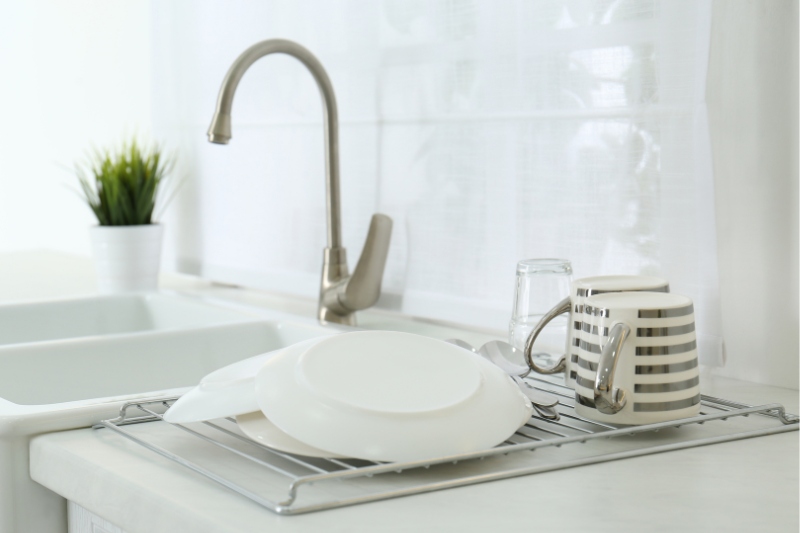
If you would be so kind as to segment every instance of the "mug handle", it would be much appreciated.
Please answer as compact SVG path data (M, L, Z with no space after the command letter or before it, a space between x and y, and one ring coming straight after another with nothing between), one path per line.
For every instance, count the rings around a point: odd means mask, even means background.
M602 413L612 415L622 410L626 403L625 390L614 388L613 383L616 369L625 340L631 332L631 327L621 322L613 325L609 332L609 338L601 352L594 388L594 400L597 410Z
M562 355L553 367L543 367L534 362L532 356L532 351L534 343L539 334L550 321L561 314L569 312L571 308L571 302L570 297L566 297L549 311L545 314L533 329L526 340L524 352L525 361L530 368L536 372L542 374L552 374L562 372L566 369L566 354Z

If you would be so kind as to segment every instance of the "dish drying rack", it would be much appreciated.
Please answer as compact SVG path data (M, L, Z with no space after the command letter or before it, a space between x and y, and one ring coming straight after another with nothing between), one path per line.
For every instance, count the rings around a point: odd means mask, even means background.
M117 418L99 422L94 429L106 428L237 493L278 514L295 515L509 478L797 430L799 418L777 403L754 406L705 395L701 395L701 414L695 417L647 425L618 427L580 417L574 412L574 391L546 377L530 377L525 380L535 388L559 396L560 421L548 420L535 415L507 441L492 449L423 461L396 463L383 463L351 459L312 458L284 453L269 448L244 436L232 418L182 425L163 422L162 414L178 397L157 398L125 403Z

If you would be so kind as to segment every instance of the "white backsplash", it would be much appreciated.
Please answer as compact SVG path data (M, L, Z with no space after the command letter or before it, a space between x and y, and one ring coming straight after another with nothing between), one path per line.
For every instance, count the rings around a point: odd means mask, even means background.
M316 296L325 235L322 133L319 94L309 74L291 57L268 57L252 67L240 84L233 107L233 139L228 147L211 146L204 137L223 75L237 55L255 41L277 37L295 39L317 54L333 79L340 109L343 229L352 267L359 253L372 211L392 215L395 227L387 268L382 305L417 314L505 329L510 314L515 262L526 257L564 257L572 259L576 277L607 273L655 274L670 278L674 290L695 298L704 335L702 348L706 362L720 362L713 188L704 97L710 9L708 2L608 1L578 2L530 1L268 1L252 2L171 2L154 4L154 74L157 91L154 96L156 133L180 149L187 182L169 217L177 263L182 269L233 282Z

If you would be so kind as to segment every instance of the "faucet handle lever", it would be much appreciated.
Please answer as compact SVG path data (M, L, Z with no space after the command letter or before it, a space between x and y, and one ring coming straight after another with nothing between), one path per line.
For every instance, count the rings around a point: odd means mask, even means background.
M378 300L381 290L381 285L390 243L393 222L389 216L383 214L375 213L372 218L363 250L353 273L346 285L345 289L339 296L340 304L346 309L353 311L364 309L370 307Z

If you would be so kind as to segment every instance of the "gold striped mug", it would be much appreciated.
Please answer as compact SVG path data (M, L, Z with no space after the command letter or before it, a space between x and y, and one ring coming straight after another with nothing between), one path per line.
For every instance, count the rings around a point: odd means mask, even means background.
M585 299L582 323L582 337L579 343L576 369L576 414L602 422L627 425L636 425L674 420L699 415L700 403L699 373L693 302L684 295L652 292L629 292L595 295Z
M628 291L641 291L670 292L667 280L658 277L633 275L607 275L582 278L572 282L570 295L545 314L526 339L524 354L528 366L534 371L544 374L564 372L566 385L574 389L577 375L578 347L581 339L583 325L582 321L584 300L592 295ZM564 313L569 313L568 329L564 356L552 367L544 367L535 362L532 356L534 344L539 334L552 319Z

